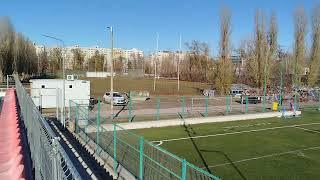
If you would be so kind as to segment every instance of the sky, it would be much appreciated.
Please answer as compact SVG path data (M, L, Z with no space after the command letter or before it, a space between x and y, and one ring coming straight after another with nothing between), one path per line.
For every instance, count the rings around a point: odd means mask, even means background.
M46 34L58 37L64 40L67 46L78 45L88 47L93 47L97 45L101 47L110 47L110 36L107 30L108 26L114 26L114 41L115 47L128 49L135 48L141 49L146 53L153 53L156 49L156 34L159 33L159 50L179 50L179 36L181 33L183 45L181 48L186 49L184 43L196 40L208 43L212 54L217 54L219 45L219 15L222 8L226 7L230 9L232 16L232 20L231 27L232 31L231 38L231 44L233 48L237 48L241 41L249 38L253 36L254 28L254 14L257 9L263 10L268 19L272 12L276 13L279 27L279 34L278 38L279 44L289 50L292 49L294 33L293 24L293 13L296 8L303 6L308 15L309 21L313 7L320 1L312 0L250 0L175 0L89 0L52 0L48 1L38 0L5 0L0 3L0 16L8 16L11 20L16 30L28 37L37 44L41 44L49 46L55 46L58 42L42 36L42 34ZM310 23L308 24L308 38L310 39L311 32Z

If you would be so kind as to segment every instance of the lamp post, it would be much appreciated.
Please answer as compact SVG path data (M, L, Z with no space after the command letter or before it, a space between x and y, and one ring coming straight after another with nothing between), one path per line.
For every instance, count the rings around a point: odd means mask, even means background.
M63 76L62 80L63 78L62 97L63 101L61 111L61 124L62 124L64 128L65 126L65 59L66 58L62 57L62 65L63 75L61 76ZM60 42L62 44L63 50L65 47L65 43L62 39L52 36L43 34L42 36L52 39L53 39Z
M177 64L178 68L177 66L178 71L177 69L178 73L177 71L178 75L177 73L178 85L178 93L180 90L180 66L179 68L180 64L180 59L182 54L181 47L181 35L180 33L179 44L179 50L178 65Z
M110 103L111 119L113 119L113 27L111 26L106 28L110 30L110 34L111 48L111 74L110 89L110 93L111 99Z
M156 56L154 64L154 85L153 89L155 92L156 88L156 83L157 69L157 65L158 53L158 49L159 37L159 33L157 33L157 37L156 41L157 45L156 46Z

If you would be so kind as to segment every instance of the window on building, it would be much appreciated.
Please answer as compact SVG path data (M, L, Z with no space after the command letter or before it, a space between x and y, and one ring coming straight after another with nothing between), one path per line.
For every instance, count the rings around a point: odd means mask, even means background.
M41 88L45 88L45 85L42 85Z
M72 85L69 85L69 88L72 88Z

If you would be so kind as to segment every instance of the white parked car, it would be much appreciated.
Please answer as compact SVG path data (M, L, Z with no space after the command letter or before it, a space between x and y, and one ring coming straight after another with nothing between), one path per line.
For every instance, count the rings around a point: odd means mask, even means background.
M123 95L118 92L113 92L113 105L126 105L127 103L126 99ZM106 92L103 97L103 99L106 103L110 103L111 101L111 95L110 95L111 93L110 92Z

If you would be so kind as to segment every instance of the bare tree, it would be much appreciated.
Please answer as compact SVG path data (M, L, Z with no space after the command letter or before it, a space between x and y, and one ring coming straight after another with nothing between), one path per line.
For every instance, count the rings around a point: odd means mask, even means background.
M208 65L210 64L209 60L209 47L207 43L194 40L190 43L186 43L186 45L188 49L188 54L187 54L185 59L181 62L181 69L180 73L181 77L180 76L181 80L194 81L203 82L207 82L209 77L207 72L208 70Z
M152 67L151 59L144 59L144 73L147 74L152 74L153 70L153 65Z
M80 48L74 48L76 49L72 49L71 51L73 55L72 65L72 69L75 70L82 70L84 67L84 54Z
M162 60L160 72L161 76L166 77L176 77L176 66L174 62L174 58L173 54L170 54L169 57L166 57Z
M14 56L13 51L14 38L14 34L15 34L13 26L11 23L9 18L5 17L0 17L0 81L2 82L4 75L13 73L12 72L13 56Z
M28 76L37 71L37 62L38 58L37 57L35 48L33 44L29 39L25 37L20 33L16 33L11 23L9 18L4 17L0 17L0 80L3 80L4 75L9 75L13 73L17 73L23 76L21 78Z
M320 49L320 6L318 5L315 7L314 8L312 14L312 43L311 56L310 71L308 75L308 84L309 86L313 86L317 83L318 79L319 71Z
M278 35L278 28L277 19L275 13L272 13L270 20L269 30L268 37L268 47L269 45L268 57L267 61L265 65L265 72L266 80L268 83L270 76L270 69L279 69L274 62L277 60L277 55L278 55L277 51L278 47L278 43L277 39Z
M231 15L229 10L225 9L224 8L221 12L220 17L220 55L219 60L217 64L216 69L215 84L217 89L220 93L221 95L226 94L230 91L233 75L231 58L230 57L230 45L231 23Z
M103 71L104 59L104 55L99 53L99 52L100 51L96 50L94 55L90 58L89 57L88 64L89 68L88 66L89 71Z
M15 33L14 47L13 52L14 50L14 62L13 67L14 65L14 71L18 73L19 72L23 72L25 67L24 68L25 63L20 62L25 60L25 54L24 52L26 48L26 44L24 42L24 36L23 38L22 34L17 33L16 35Z
M119 57L114 60L114 71L118 74L122 74L124 71L124 65L125 61L124 57L120 55Z
M295 32L294 34L295 38L294 49L294 64L293 71L294 69L293 80L293 84L298 85L302 84L301 83L301 78L303 74L305 62L305 50L306 52L305 43L305 39L307 28L307 19L306 14L304 8L300 8L296 9L295 13L294 11L294 28Z
M255 41L251 39L245 41L243 41L242 46L240 49L241 52L240 57L245 60L244 71L241 75L240 77L243 83L248 84L252 86L256 86L257 85L258 73L258 64L256 60L255 51L256 53Z
M258 87L262 87L264 79L264 76L266 72L266 66L268 62L267 56L268 52L268 47L266 35L265 16L265 15L262 10L258 10L256 13L255 18L255 59L257 67L256 66L257 69L256 84Z
M47 72L49 64L48 59L48 53L45 47L44 50L40 52L39 57L38 55L40 66L39 64L40 69L40 73L43 74L45 74Z
M52 74L53 73L55 73L57 71L63 69L61 68L62 60L62 53L61 48L57 48L59 47L51 49L49 57L49 62Z

